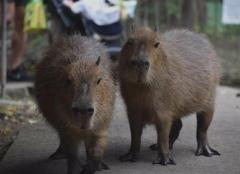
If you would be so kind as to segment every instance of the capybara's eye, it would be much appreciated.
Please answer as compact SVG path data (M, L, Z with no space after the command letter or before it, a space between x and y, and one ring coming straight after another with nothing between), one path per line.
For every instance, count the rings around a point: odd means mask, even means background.
M101 82L102 78L100 78L97 80L97 84L99 84Z
M68 77L65 82L65 86L69 86L71 83L71 81Z
M160 43L158 42L157 41L154 45L155 48L159 48L158 47Z
M126 44L128 46L132 46L133 44L133 42L131 41L127 41Z

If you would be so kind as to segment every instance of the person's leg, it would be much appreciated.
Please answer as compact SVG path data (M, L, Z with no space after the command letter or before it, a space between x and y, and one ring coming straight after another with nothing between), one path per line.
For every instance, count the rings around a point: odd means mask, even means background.
M12 37L12 52L11 57L9 63L9 70L14 70L18 67L19 67L22 61L22 58L25 46L25 36L26 38L24 31L24 22L25 10L24 5L17 5L19 6L15 6L14 25L14 29Z
M14 1L10 0L8 0L7 9L7 21L8 23L12 23L14 19L15 13L15 6Z
M12 52L9 61L8 74L7 72L8 81L28 81L32 79L27 75L27 74L21 64L25 46L26 36L25 32L24 31L24 22L25 12L24 1L26 0L12 0L13 2L12 1L14 8L13 27L12 42Z

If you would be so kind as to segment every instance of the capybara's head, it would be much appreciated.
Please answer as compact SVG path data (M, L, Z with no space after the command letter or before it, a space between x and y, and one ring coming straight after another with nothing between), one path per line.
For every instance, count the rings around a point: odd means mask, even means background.
M64 102L71 113L69 116L72 122L77 126L83 129L88 129L92 127L94 118L96 111L97 98L97 94L101 85L101 78L102 80L101 71L99 65L101 61L100 57L96 57L96 61L92 62L81 60L75 61L77 62L70 63L66 66L65 70L62 74L62 81L64 88L64 94L62 94L63 98L64 98Z
M154 75L154 71L156 67L160 68L159 64L163 63L165 55L161 47L161 44L159 36L157 32L150 29L146 27L142 27L131 32L127 41L123 47L120 57L120 77L125 80L129 82L142 84L143 83L150 83Z

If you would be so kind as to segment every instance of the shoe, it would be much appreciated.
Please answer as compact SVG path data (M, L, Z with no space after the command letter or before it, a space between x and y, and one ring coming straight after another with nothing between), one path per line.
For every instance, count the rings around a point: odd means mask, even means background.
M19 65L16 69L12 70L8 70L7 75L7 81L32 81L32 78L27 74L25 69L24 67L20 65L20 67Z

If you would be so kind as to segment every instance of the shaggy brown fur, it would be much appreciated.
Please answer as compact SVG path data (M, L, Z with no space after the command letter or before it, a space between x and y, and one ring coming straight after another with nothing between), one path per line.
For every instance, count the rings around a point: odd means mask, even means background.
M108 167L101 162L107 139L107 132L111 119L115 96L115 88L110 67L110 61L105 52L105 49L95 41L79 35L59 38L47 51L45 56L36 68L36 79L35 83L36 93L36 97L40 110L49 123L57 130L61 141L61 145L55 154L55 158L61 151L68 159L68 174L75 174L79 173L78 148L80 143L84 142L86 148L88 161L82 172L88 174L93 173L101 167Z
M207 140L207 130L212 120L214 109L215 92L220 78L220 66L215 52L212 46L206 38L202 35L185 30L173 30L160 35L148 28L140 28L133 32L124 46L121 53L119 67L120 82L122 95L126 103L132 138L130 151L119 159L123 161L136 161L140 148L142 129L145 124L155 124L158 136L158 157L153 163L165 165L174 163L169 150L169 137L170 131L173 121L180 120L180 118L194 112L197 112L197 137L198 147L195 155L206 155L204 156L218 155L219 153L210 147Z

